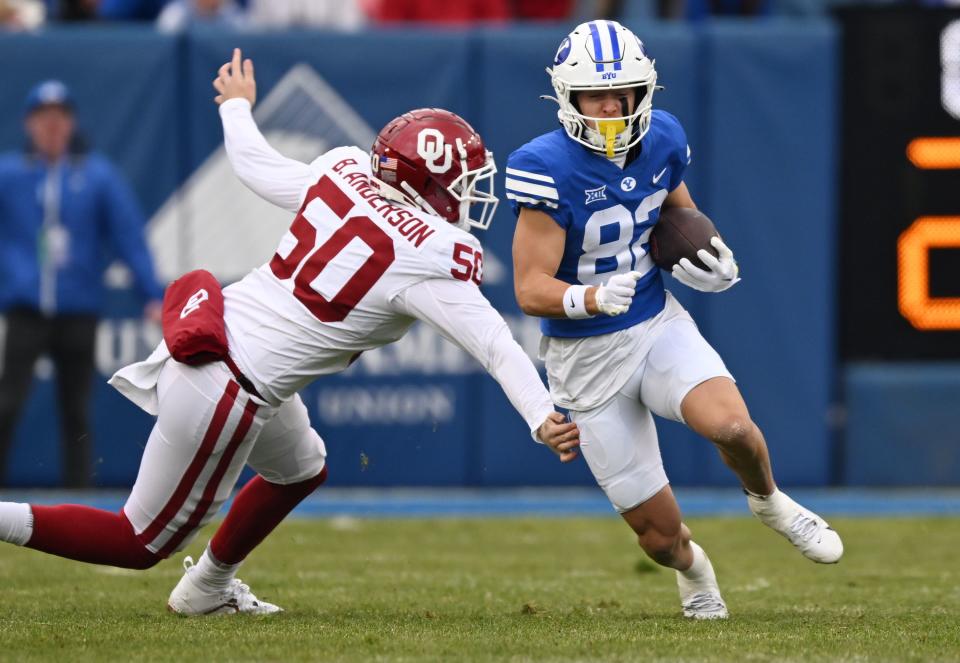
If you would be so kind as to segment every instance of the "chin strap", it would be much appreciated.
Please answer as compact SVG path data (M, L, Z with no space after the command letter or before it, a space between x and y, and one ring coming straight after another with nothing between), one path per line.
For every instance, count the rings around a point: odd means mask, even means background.
M441 216L414 188L405 181L401 181L400 186L407 195L411 204L421 209L434 216Z
M384 182L375 176L372 180L382 197L407 205L420 209L428 213L436 216L440 216L428 202L415 190L405 181L400 181L400 187L402 191Z

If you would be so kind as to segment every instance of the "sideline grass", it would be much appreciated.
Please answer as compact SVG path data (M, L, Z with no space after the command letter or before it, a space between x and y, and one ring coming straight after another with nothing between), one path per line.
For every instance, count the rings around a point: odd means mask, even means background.
M646 562L623 523L614 517L585 519L296 520L285 523L248 561L241 575L261 597L284 606L287 612L274 618L184 619L164 611L165 598L181 574L178 558L144 573L83 565L0 544L0 661L154 660L535 661L607 660L762 661L861 661L865 660L960 661L960 576L955 549L960 538L960 519L831 519L844 538L847 552L839 566L818 566L804 559L777 535L750 519L693 519L688 523L713 560L732 618L726 622L694 623L681 619L673 572ZM213 529L207 529L187 551L196 557Z

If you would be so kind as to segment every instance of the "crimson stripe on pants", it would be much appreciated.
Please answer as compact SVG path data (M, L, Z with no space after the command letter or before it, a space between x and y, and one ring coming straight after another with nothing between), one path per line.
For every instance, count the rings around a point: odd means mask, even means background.
M148 546L164 529L181 509L199 476L213 452L239 392L239 384L230 379L224 393L217 405L213 417L200 446L174 492L160 513L138 537L144 546Z
M252 424L255 413L259 407L252 400L248 400L240 421L224 452L215 470L208 480L202 496L195 509L188 519L156 554L161 557L165 557L175 550L186 537L197 528L213 502L220 484L236 452L243 442Z

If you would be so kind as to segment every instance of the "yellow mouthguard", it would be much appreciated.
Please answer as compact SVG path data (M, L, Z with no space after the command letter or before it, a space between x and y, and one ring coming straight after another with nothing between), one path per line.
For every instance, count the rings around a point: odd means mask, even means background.
M606 153L608 157L614 157L614 145L616 136L625 129L626 125L625 120L612 120L608 121L598 120L597 123L599 132L605 137L606 149Z

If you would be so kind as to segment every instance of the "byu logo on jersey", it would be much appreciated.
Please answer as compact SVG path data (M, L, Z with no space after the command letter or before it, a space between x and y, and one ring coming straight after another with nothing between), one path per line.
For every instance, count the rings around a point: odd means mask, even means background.
M452 165L452 146L445 143L443 134L439 130L432 128L425 128L418 133L417 152L425 161L430 172L439 174L447 172ZM436 163L441 157L445 158L441 164Z
M190 297L180 313L180 319L182 319L199 309L201 304L209 299L209 295L206 289L201 288Z
M584 190L586 198L585 203L587 205L591 203L606 200L605 191L607 185L603 185L597 188Z
M631 177L625 177L621 182L621 189L626 192L632 191L636 186L636 182L635 178Z

